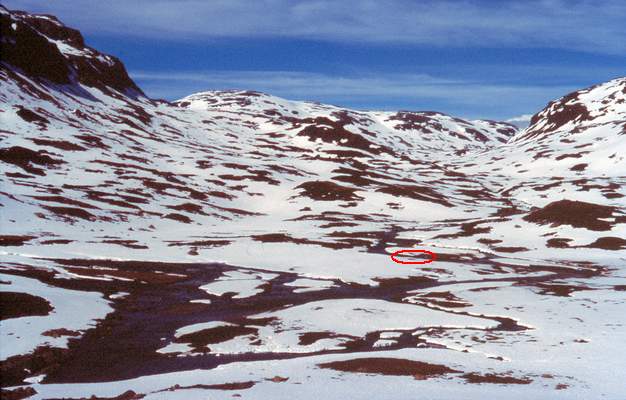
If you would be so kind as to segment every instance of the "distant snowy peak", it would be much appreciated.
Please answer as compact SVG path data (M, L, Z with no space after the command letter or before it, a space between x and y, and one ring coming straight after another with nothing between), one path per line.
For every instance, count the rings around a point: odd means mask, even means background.
M447 135L451 138L469 143L491 144L504 143L517 132L516 127L507 123L488 120L467 120L437 112L427 111L418 112L406 111L400 111L398 112L386 113L387 117L386 121L394 121L393 128L397 130L406 131L416 131L427 134L443 133Z
M268 94L256 91L246 90L216 90L214 91L205 91L192 94L174 102L178 106L199 111L218 111L226 112L231 111L239 113L242 115L248 114L253 116L260 115L290 117L298 116L301 114L311 115L317 111L321 115L329 112L341 110L341 108L312 102L296 101L292 101Z
M54 84L71 85L79 83L92 87L96 87L110 94L112 89L130 97L145 96L141 90L128 75L124 65L115 57L101 53L85 45L83 37L79 31L65 26L55 16L33 14L17 11L9 11L0 4L0 52L2 56L0 65L4 68L16 68L34 79L44 80Z
M375 137L382 140L386 146L392 141L401 148L415 146L415 149L433 147L443 148L447 147L451 150L460 150L469 147L483 147L507 142L517 132L517 128L510 123L485 120L467 120L432 111L415 112L411 111L390 112L386 111L359 111L314 102L292 101L255 91L234 91L209 91L193 94L175 102L178 106L200 112L205 112L208 117L218 114L228 113L240 119L256 123L265 123L290 129L301 128L313 140L321 139L325 141L329 139L329 135L336 135L347 130L366 137Z
M522 141L541 137L549 133L558 131L576 133L585 128L602 124L612 124L625 126L626 122L626 76L571 93L551 102L541 111L531 118L529 127L517 136L513 141Z

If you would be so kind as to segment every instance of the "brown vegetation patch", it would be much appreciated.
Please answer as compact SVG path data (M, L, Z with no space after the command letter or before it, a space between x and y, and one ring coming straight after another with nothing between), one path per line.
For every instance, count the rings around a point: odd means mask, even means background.
M478 239L477 242L488 245L500 243L502 243L502 240L496 239L480 238L482 239Z
M217 176L221 179L231 181L237 181L250 180L258 182L265 182L269 184L275 185L279 185L280 181L274 179L267 176L272 174L267 171L248 171L255 173L253 174L241 175L225 174Z
M296 239L286 234L280 233L271 233L273 234L268 234L254 235L250 237L256 241L267 243L293 242L301 244L307 241L303 239Z
M214 208L220 210L228 212L236 215L255 216L264 215L264 214L235 208L229 207L223 207L215 205L213 205Z
M416 379L425 379L450 373L455 373L462 372L447 367L443 365L433 364L403 359L391 358L360 358L356 359L318 364L319 367L329 369L345 372L375 374L401 376L412 376Z
M424 294L419 297L419 299L426 303L431 303L437 306L449 308L462 308L470 306L470 304L464 301L448 291L442 292L429 292Z
M202 330L195 332L182 335L174 339L174 343L189 343L195 350L201 350L209 344L221 343L236 338L234 337L249 335L258 333L258 329L244 326L223 325L218 327Z
M523 211L519 209L515 206L510 206L512 207L507 207L499 208L496 212L492 214L492 216L499 217L506 217L523 213Z
M555 390L563 390L568 388L570 386L567 384L559 383L555 386Z
M525 247L516 247L512 246L508 247L503 246L501 247L494 247L492 248L494 251L508 253L514 253L519 252L528 251L529 249Z
M31 387L21 387L11 390L2 388L0 392L0 398L4 400L20 400L29 398L37 394L37 391Z
M0 320L3 320L28 316L47 316L53 309L53 308L48 301L41 297L19 292L0 292Z
M146 396L143 394L139 394L131 390L129 390L119 395L114 397L99 397L92 395L88 400L139 400L144 398ZM62 400L75 400L71 399L65 398ZM75 399L78 400L85 400L85 398Z
M197 240L195 241L190 241L184 242L180 241L174 242L169 242L168 247L178 246L185 246L208 247L216 247L228 245L232 242L228 240Z
M329 242L299 238L294 238L286 234L280 233L270 233L272 234L251 235L252 240L268 243L287 243L304 244L317 245L328 248L337 249L346 249L361 246L367 246L371 244L370 241L350 238L339 239Z
M570 168L571 171L584 171L588 165L587 163L580 163L582 164L577 164Z
M202 211L203 207L200 205L192 203L184 203L179 205L171 206L166 206L169 208L178 211L183 211L196 214L203 214Z
M70 336L74 337L82 335L80 333L80 332L63 328L58 328L60 329L56 329L48 330L42 333L43 336L47 336L57 338L65 336Z
M478 227L478 225L489 222L490 221L475 221L473 222L464 223L460 225L461 230L459 232L451 234L441 234L434 237L434 239L450 239L462 237L467 237L479 234L483 234L491 232L492 227Z
M358 151L352 150L326 150L324 151L328 154L335 155L340 158L346 158L350 159L360 157L370 157L370 156L364 153Z
M349 201L362 200L363 198L355 194L357 189L339 185L336 183L329 181L311 181L300 184L295 189L303 189L299 196L309 197L314 200L323 201Z
M97 209L99 208L90 204L80 201L56 195L51 195L49 196L29 196L35 199L46 202L51 202L68 205L84 208L91 209Z
M19 235L0 235L0 246L22 246L27 242L35 238L35 236Z
M585 154L590 153L588 152L580 152L578 153L573 153L563 154L559 156L558 156L554 159L558 161L565 159L570 158L580 158Z
M0 387L6 387L15 386L24 384L23 380L29 376L35 376L43 373L44 374L53 369L61 367L62 363L67 359L68 349L55 348L47 346L40 346L30 353L22 355L18 355L12 356L0 362ZM2 399L5 398L3 393Z
M330 179L337 181L351 184L360 187L364 187L372 185L378 182L371 179L364 177L363 174L358 171L351 171L351 175L342 175L334 176Z
M74 242L73 240L61 239L52 239L50 240L44 240L40 242L39 243L39 244L44 245L66 244L68 244Z
M324 228L325 229L329 228L344 227L352 227L357 226L360 224L349 222L334 222L330 223L319 225L320 228Z
M84 190L84 191L89 199L95 201L112 205L123 208L129 208L135 210L140 210L140 208L132 203L139 203L144 204L149 202L145 198L121 194L122 193L113 193L115 194L94 190ZM108 197L118 197L124 200L112 199Z
M332 332L324 331L321 332L306 332L298 335L299 341L299 345L306 346L310 345L320 340L325 339L337 338L339 337L354 338L346 335L337 334Z
M184 215L176 213L170 213L163 216L163 218L165 218L173 220L184 223L189 223L193 222L190 218Z
M264 380L276 383L280 383L288 381L290 379L287 377L282 377L277 375L271 378L267 378Z
M99 269L87 267L64 267L68 272L84 276L100 277L104 278L108 277L124 279L129 279L150 284L169 284L185 280L187 276L179 276L149 271L126 270L116 269Z
M140 243L136 240L128 240L114 239L110 239L108 240L103 240L102 243L119 245L125 247L133 249L148 249L149 247L145 245L139 244Z
M494 195L487 191L483 190L458 189L456 192L469 197L473 199L488 200L493 200L495 199Z
M69 207L43 206L42 207L58 216L62 217L67 220L67 219L72 220L73 218L77 218L91 221L95 221L97 218L96 216L83 209L79 208Z
M468 373L461 376L463 378L469 383L482 383L505 384L528 384L532 383L532 380L528 378L516 378L511 376L491 374Z
M586 286L579 286L564 284L544 283L540 283L536 285L540 290L539 293L545 295L550 295L564 297L569 297L571 293L578 292L576 291L594 290Z
M616 192L607 191L602 193L603 196L608 199L622 198L625 196L621 194Z
M15 113L26 122L34 123L38 125L43 127L50 123L48 119L40 115L33 111L22 106L17 106L19 110Z
M86 134L85 134L73 136L80 140L85 144L92 148L97 148L105 150L109 150L110 146L106 145L101 138L92 135Z
M619 250L626 249L626 240L622 238L616 237L601 237L592 243L588 245L581 247L596 248L608 250Z
M7 163L12 164L21 168L25 171L29 173L41 176L45 175L44 170L33 166L33 164L48 167L53 167L65 163L64 161L55 159L41 151L36 152L30 149L19 146L12 146L14 147L0 149L0 160Z
M208 196L223 198L230 200L231 200L237 196L234 196L234 195L219 191L211 191L207 192Z
M418 200L436 203L447 206L452 206L446 199L445 197L433 189L428 187L417 185L392 185L381 187L375 191L388 194L398 197L406 197Z
M379 154L383 152L392 153L389 149L383 146L376 145L367 139L361 134L357 134L345 129L345 126L355 121L345 113L337 112L333 115L339 119L334 121L326 117L307 118L298 121L303 124L313 124L306 127L300 131L297 135L306 137L311 141L319 140L325 143L333 143L340 146L353 148L373 154Z
M544 207L536 210L523 217L524 220L539 224L551 224L551 226L570 225L574 227L585 228L590 230L599 231L610 230L612 226L611 222L601 220L601 218L610 218L618 210L614 207L606 206L586 202L566 200L562 200L550 203Z
M550 248L566 248L570 247L568 243L572 241L572 239L564 238L551 238L553 239L548 239L546 243L546 246Z
M5 175L10 178L26 179L35 178L31 175L27 175L19 172L6 172Z
M33 138L29 140L31 140L36 144L40 146L47 146L56 148L61 150L68 151L85 151L85 148L76 144L66 141L61 140L57 140L41 139Z
M203 384L199 384L187 386L181 386L177 384L159 392L170 391L182 390L189 389L201 389L224 390L230 391L235 390L243 390L248 389L254 386L257 383L253 381L246 381L244 382L236 382L220 384L209 384L211 385Z

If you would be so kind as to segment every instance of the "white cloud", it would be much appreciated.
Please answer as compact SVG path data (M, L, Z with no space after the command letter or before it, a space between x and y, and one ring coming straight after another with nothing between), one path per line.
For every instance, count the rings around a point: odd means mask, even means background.
M73 0L38 1L34 0L10 0L4 2L8 7L55 14L68 23L90 33L103 33L139 36L178 40L205 38L242 37L278 37L303 38L356 43L405 43L440 46L533 47L571 49L603 53L626 54L626 2L619 0L607 0L600 2L585 0L531 0L516 2L503 2L469 0L425 1L392 0L383 2L370 0L353 1L309 0L305 1L275 0L216 0L212 1L192 0L111 0L107 1Z
M533 115L531 114L524 114L519 116L508 119L504 122L517 123L529 123Z
M529 126L530 124L531 119L533 115L531 114L524 114L519 116L508 119L504 121L510 123L520 128L525 128Z

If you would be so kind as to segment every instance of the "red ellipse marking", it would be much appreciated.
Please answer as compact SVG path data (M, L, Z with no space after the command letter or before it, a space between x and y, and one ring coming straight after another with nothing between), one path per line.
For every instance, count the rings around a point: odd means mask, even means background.
M424 250L414 250L410 249L412 250L400 250L395 252L391 254L391 259L395 262L401 264L425 264L430 263L436 260L437 257L435 253L430 251ZM402 254L403 253L423 253L427 254L431 256L431 260L419 261L402 261L395 258L395 256Z

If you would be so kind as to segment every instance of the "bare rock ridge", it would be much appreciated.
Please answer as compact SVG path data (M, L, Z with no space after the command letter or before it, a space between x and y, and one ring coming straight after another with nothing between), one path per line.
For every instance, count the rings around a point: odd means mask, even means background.
M551 102L542 110L532 117L528 128L515 139L522 140L534 138L560 130L566 130L572 133L580 132L585 127L601 123L613 123L621 126L624 131L626 116L626 77L624 77L573 92Z
M23 71L31 78L46 80L54 84L69 85L77 83L102 89L113 89L128 96L143 96L143 92L129 77L123 64L115 57L103 54L85 45L82 34L77 30L64 26L56 17L49 15L38 15L17 11L10 12L0 4L0 51L2 55L1 64L8 64Z

